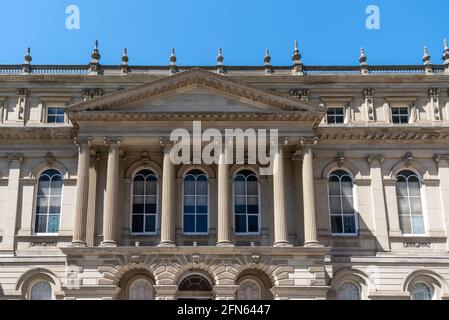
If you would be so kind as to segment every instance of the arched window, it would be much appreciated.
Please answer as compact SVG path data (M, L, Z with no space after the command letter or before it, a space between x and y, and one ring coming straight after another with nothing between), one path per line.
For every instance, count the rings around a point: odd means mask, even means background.
M255 233L259 233L260 229L260 217L259 194L259 185L258 178L251 170L242 170L234 177L234 206L235 228L235 232L239 234Z
M411 299L414 300L432 300L433 296L433 290L427 285L423 283L416 283L411 290Z
M199 275L193 275L186 277L181 283L179 287L180 292L181 291L193 291L208 292L213 290L209 281L203 277Z
M141 234L156 233L156 227L158 187L157 177L151 170L142 170L135 175L133 182L132 207L132 233L137 234Z
M342 170L338 170L331 173L328 180L329 188L329 200L331 223L332 233L339 235L353 235L357 234L357 225L356 216L354 208L353 187L354 187L352 177L346 172Z
M248 279L241 282L238 289L238 300L261 300L262 298L262 294L260 285L257 282L253 280Z
M44 281L39 281L33 285L30 291L30 300L52 300L52 290L51 286L48 282Z
M62 184L62 176L58 171L51 169L42 173L39 179L38 186L36 206L35 233L42 234L54 234L59 232L61 208Z
M421 182L419 177L414 172L407 170L399 172L396 177L397 181L396 185L398 208L401 229L404 234L417 235L421 235L425 234L424 220L422 207L421 194Z
M351 282L345 282L345 283L341 285L337 293L337 296L338 300L361 300L361 296L359 287L355 284Z
M184 233L189 233L208 234L208 178L201 170L191 170L184 178L184 208L183 212L184 222Z
M153 300L154 298L153 291L153 287L149 280L143 278L139 278L141 279L134 280L131 284L129 288L129 300Z

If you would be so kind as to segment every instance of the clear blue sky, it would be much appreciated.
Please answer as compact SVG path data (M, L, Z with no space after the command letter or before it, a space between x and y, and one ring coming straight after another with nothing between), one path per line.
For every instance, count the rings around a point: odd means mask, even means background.
M424 46L428 46L434 63L441 63L443 37L449 37L449 0L346 0L342 1L328 0L86 0L2 0L0 26L1 37L0 64L21 63L27 46L32 46L33 64L87 64L95 39L99 40L103 64L119 64L123 47L129 50L130 64L141 65L167 65L171 47L176 48L179 65L215 65L217 47L222 47L226 65L262 65L265 47L270 48L273 65L289 65L294 39L298 39L304 63L310 65L356 65L360 46L366 47L370 64L420 64ZM368 30L365 26L365 8L371 4L380 7L381 30ZM80 30L67 30L65 26L67 5L79 5L81 26Z

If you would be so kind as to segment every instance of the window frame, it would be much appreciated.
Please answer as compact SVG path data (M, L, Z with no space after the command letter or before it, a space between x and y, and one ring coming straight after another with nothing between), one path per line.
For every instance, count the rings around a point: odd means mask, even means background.
M423 182L420 174L411 168L405 168L398 171L395 175L395 180L396 204L399 222L399 226L402 234L405 237L416 238L423 237L427 237L428 232L427 229L427 219L426 208L427 208L425 200L425 190ZM413 231L412 216L411 211L410 196L407 197L408 201L409 209L409 216L412 233L405 233L402 228L399 209L398 193L397 190L398 177L401 173L406 171L410 171L419 181L419 187L421 207L423 224L424 232L421 234L415 234ZM408 184L407 182L407 194L410 195L409 191Z
M61 171L55 168L47 168L42 170L38 176L37 181L35 185L34 198L34 202L32 226L32 231L33 235L38 236L59 236L59 232L62 226L62 220L63 206L62 206L64 194L64 176ZM41 178L43 174L49 170L53 170L57 172L61 178L61 194L60 196L61 200L60 204L59 221L58 232L54 233L46 233L36 232L36 220L38 215L37 211L39 192L39 183ZM46 229L48 229L48 219L47 221ZM49 216L48 212L46 215Z
M333 107L328 107L326 111L326 123L329 125L341 125L346 123L346 108L342 106L331 106ZM332 116L336 119L341 117L342 118L342 122L329 122L329 117ZM336 114L335 112L337 109L341 109L342 110L342 114ZM334 110L334 112L334 113L330 115L329 112L330 110Z
M359 237L359 218L358 209L357 202L358 204L357 190L357 186L354 178L350 171L344 168L337 168L330 171L327 178L327 196L328 206L329 214L328 212L330 230L333 237ZM353 214L355 222L355 233L334 233L332 229L332 216L342 216L340 217L351 216L348 214L332 214L331 207L329 181L330 177L337 171L342 171L346 173L346 175L350 177L352 181L352 192L353 206L354 214ZM341 197L341 180L340 182L340 199ZM344 230L344 225L343 228Z
M160 180L158 175L154 169L150 167L146 166L147 167L142 167L136 170L133 174L131 178L130 197L130 217L129 221L130 235L133 236L157 236L158 234L159 213L160 209ZM155 232L133 232L132 225L134 212L133 214L134 191L134 179L140 172L146 170L151 171L153 176L156 178L157 187L156 194L156 203L155 226Z
M29 284L27 292L27 299L25 300L34 301L50 301L55 300L55 289L53 283L50 282L50 281L40 278L38 278L34 280ZM51 296L49 300L33 300L31 299L32 295L32 291L35 286L39 283L41 283L42 282L47 283L50 287L51 292Z
M409 106L390 106L391 119L390 120L392 124L399 125L410 124L411 118L411 110ZM407 109L407 122L402 122L401 117L405 116L405 114L401 114L400 111L402 109ZM399 118L400 122L394 122L394 118L397 117ZM393 110L395 110L396 108L399 112L398 114L394 114Z
M210 195L210 178L207 172L203 168L197 167L193 167L186 171L182 179L182 234L186 236L208 236L210 233L210 200L211 202ZM207 181L207 232L186 232L184 227L185 211L185 178L192 172L197 170L201 172L206 177ZM196 199L197 195L195 193L195 208L196 206ZM196 220L197 215L196 211L194 215ZM196 223L195 228L196 230Z
M420 300L412 299L413 292L414 288L418 285L422 285L426 287L429 291L431 293L431 297L430 301L435 300L435 293L436 295L434 288L430 285L422 281L418 281L418 282L413 283L412 288L411 286L409 293L410 291L410 299L414 301L428 301L426 300Z
M144 281L151 285L151 293L152 299L150 300L139 300L142 301L151 301L155 300L156 294L156 292L154 288L154 282L149 277L142 275L138 275L133 277L127 282L125 293L126 293L126 300L133 301L140 301L138 300L132 300L131 297L132 288L134 284L140 281Z
M357 288L358 292L358 295L359 299L357 300L351 300L354 301L359 301L363 300L363 291L362 286L358 283L354 281L348 280L344 281L342 281L337 288L336 293L336 299L339 301L351 301L349 300L341 300L339 299L339 295L340 291L344 285L349 284L353 285Z
M254 236L260 236L262 228L262 217L261 194L260 176L252 169L244 167L238 170L234 175L232 179L232 202L233 224L234 234L237 236L247 237ZM257 178L258 196L258 225L258 232L248 232L248 213L245 213L246 219L246 228L247 232L240 232L242 233L236 231L235 216L236 216L235 209L236 198L235 191L235 178L243 171L251 171L253 175ZM245 177L245 187L246 195L245 200L247 196L247 177ZM256 214L250 214L254 216Z
M46 124L55 125L59 125L67 123L67 115L65 114L65 110L66 106L50 106L46 105L45 112L45 122ZM49 122L49 116L53 116L56 120L57 117L60 117L60 115L54 115L54 116L49 114L49 109L62 109L63 111L64 121L62 122Z
M257 286L259 290L259 299L255 300L258 301L262 301L263 299L263 289L261 284L253 278L251 277L246 277L239 281L237 291L237 299L241 299L239 297L240 295L239 290L240 292L240 287L246 282L248 282L255 283ZM251 301L249 300L240 300L243 301Z

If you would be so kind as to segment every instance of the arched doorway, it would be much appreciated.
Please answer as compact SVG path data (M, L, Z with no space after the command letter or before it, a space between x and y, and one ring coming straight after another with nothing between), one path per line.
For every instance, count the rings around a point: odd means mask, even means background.
M212 280L208 276L201 273L190 273L181 279L179 284L178 293L178 300L214 300Z

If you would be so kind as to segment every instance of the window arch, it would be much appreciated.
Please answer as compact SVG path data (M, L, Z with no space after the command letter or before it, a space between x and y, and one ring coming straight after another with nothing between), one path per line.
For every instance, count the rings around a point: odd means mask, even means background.
M262 300L262 289L260 285L257 281L250 279L245 279L239 284L238 293L238 300Z
M361 300L361 291L359 287L359 286L354 283L350 282L344 282L339 288L337 294L337 299L340 300Z
M234 226L236 234L254 234L260 232L260 203L259 205L260 198L259 181L257 175L249 170L242 170L235 175L234 180Z
M156 233L157 223L157 219L158 187L158 180L156 174L150 170L146 169L138 172L133 178L132 203L132 211L131 232L134 234L149 234Z
M208 212L209 214L208 205L208 177L202 170L192 170L185 175L184 180L184 195L183 218L183 227L184 233L193 234L208 234Z
M411 299L414 300L432 300L433 298L433 291L431 287L424 283L420 282L415 284L412 288L410 293L411 295Z
M38 281L31 287L30 292L30 300L52 300L53 295L52 288L49 282L45 281Z
M329 199L329 203L331 223L332 233L338 235L357 235L357 219L354 207L354 197L353 193L354 185L352 177L344 170L336 170L331 173L328 179Z
M130 300L153 300L154 298L153 284L147 279L145 278L139 278L137 279L132 281L129 287L129 291L128 298Z
M38 182L36 206L35 229L35 233L42 234L55 234L59 232L60 224L61 205L62 193L62 181L63 177L59 171L52 169L44 171L41 175Z
M415 173L409 170L400 171L396 176L396 187L399 217L400 221L401 229L404 234L419 235L424 235L425 233L423 210L421 195L421 180Z

